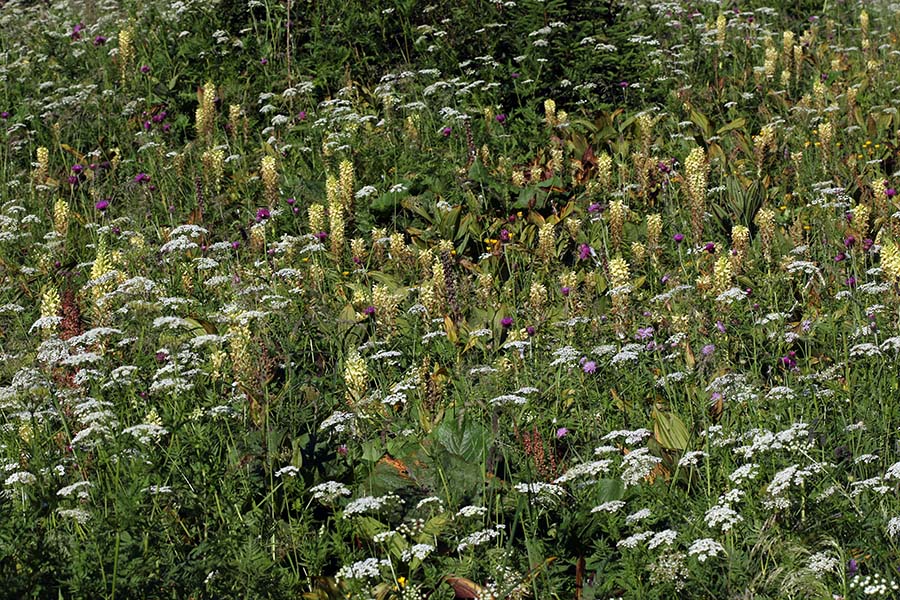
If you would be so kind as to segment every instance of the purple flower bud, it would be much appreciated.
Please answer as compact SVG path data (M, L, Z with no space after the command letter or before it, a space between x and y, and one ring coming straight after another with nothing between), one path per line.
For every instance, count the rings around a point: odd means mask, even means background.
M1 113L0 111L0 119L4 119L5 120L9 118L10 117L10 113L6 111L2 111Z
M101 212L106 211L109 206L109 201L104 199L99 201L95 204L95 209Z
M673 239L676 243L680 244L684 239L684 235L680 233L676 233L673 237Z
M512 326L513 322L513 318L511 317L505 317L501 319L501 326L505 328L508 328Z
M535 335L536 331L535 327L531 326L527 326L526 329L526 333L530 336L531 336Z
M105 44L107 40L107 38L101 35L99 35L94 38L93 43L94 46L100 46Z
M709 242L704 246L704 250L709 253L711 254L715 253L716 249L715 244L711 242Z
M146 65L142 65L140 68L140 72L144 74L148 74L151 70L150 66Z
M562 295L566 297L570 295L571 289L569 286L562 286L561 291Z
M502 113L495 116L495 119L498 123L503 124L507 119L507 115L503 113Z
M885 193L888 197L892 197L896 195L897 193L896 189L894 188L886 188Z
M450 136L452 132L452 128L448 126L446 126L441 130L441 134L445 137L449 137Z
M295 198L287 198L286 200L287 204L292 206L294 205L296 201Z
M507 229L503 229L500 233L500 240L503 242L509 242L511 238L510 233Z
M856 240L854 236L848 236L848 237L844 239L844 244L846 248L850 248L855 244Z

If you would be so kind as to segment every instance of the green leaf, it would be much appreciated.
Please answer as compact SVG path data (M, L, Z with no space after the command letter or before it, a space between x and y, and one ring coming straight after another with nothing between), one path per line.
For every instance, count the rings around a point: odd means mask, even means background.
M437 442L449 453L458 456L471 463L480 462L487 444L487 430L479 423L466 420L461 424L454 419L448 419L441 422L435 430L433 434Z
M721 135L727 132L737 129L743 128L746 123L746 118L742 117L737 119L736 119L720 128L716 131L717 135Z
M597 482L597 502L600 504L611 501L617 501L622 499L625 490L623 481L620 479L602 479Z
M689 442L690 436L688 431L682 420L675 414L667 411L665 412L654 409L652 413L652 417L654 421L654 433L656 439L662 447L672 450L683 450L687 448Z

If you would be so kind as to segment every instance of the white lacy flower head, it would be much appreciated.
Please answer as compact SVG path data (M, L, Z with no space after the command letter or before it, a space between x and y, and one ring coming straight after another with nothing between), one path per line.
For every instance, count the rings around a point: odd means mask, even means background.
M725 549L721 544L710 538L697 539L692 543L688 550L688 554L692 556L696 556L699 562L704 562L711 557L715 557L725 553Z

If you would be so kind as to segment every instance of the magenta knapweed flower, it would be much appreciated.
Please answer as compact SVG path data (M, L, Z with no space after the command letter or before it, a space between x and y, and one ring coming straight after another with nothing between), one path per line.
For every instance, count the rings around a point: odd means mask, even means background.
M507 229L502 229L499 237L500 241L505 242L509 242L511 238L510 233Z
M840 252L834 257L834 261L837 262L841 262L846 259L846 254L842 252Z
M452 132L452 128L448 126L442 129L441 132L444 137L448 137L450 136Z
M512 317L503 317L500 322L502 327L507 328L511 327L514 321Z
M853 288L856 284L856 278L851 276L845 280L845 284L849 287Z
M301 121L306 119L307 117L307 112L305 111L301 111L298 113L298 117Z
M76 175L80 174L84 171L84 167L80 164L75 164L71 167L71 171Z
M569 286L562 286L561 291L562 295L566 297L570 295L571 289Z
M1 113L0 111L0 119L4 119L5 120L9 118L10 117L10 113L6 111L2 111Z
M286 200L287 204L292 206L294 205L296 201L295 198L287 198Z
M135 183L141 184L146 183L150 181L150 177L148 174L144 173L138 173L133 179Z
M105 44L107 40L107 38L101 35L99 35L94 38L93 43L94 46L100 46Z
M328 236L327 232L321 231L314 235L319 239L320 243L321 242L325 240Z
M102 212L106 210L109 206L110 204L108 200L104 199L99 201L95 203L95 209Z
M560 439L568 435L569 431L566 427L561 427L556 430L556 439Z
M258 223L271 217L271 214L268 208L261 208L257 210L255 219L257 223Z
M673 239L675 242L680 244L684 239L684 235L680 233L676 233L673 237Z
M503 124L507 119L507 115L503 113L501 113L497 115L496 114L495 119L498 123Z
M233 241L231 244L232 249L236 249L240 246L240 242L238 241Z
M704 246L704 250L710 254L715 253L716 247L714 243L710 242Z
M585 260L590 257L593 253L592 248L588 244L582 243L579 247L579 260Z
M599 212L601 209L601 205L598 203L591 203L588 207L588 212L591 213Z
M264 66L268 64L268 60L264 57L260 59L260 64Z
M142 65L140 68L140 72L144 74L146 74L150 72L151 70L150 66L146 65Z
M856 241L855 237L851 235L844 239L844 243L845 247L850 248L854 245Z
M370 316L375 314L376 310L374 306L373 305L369 305L363 311L365 315Z
M896 189L894 188L886 188L885 193L888 197L892 197L896 195L897 193Z

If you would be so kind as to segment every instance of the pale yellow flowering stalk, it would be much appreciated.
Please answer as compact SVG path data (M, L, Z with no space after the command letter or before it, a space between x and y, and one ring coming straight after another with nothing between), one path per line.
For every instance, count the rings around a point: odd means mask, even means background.
M252 333L248 324L236 322L229 327L227 335L229 346L229 353L232 363L234 376L237 383L248 389L253 389L254 358L252 351Z
M714 266L713 281L714 291L719 294L730 288L734 274L733 265L731 259L726 255L722 255L717 260Z
M56 288L52 286L46 286L42 292L40 309L41 313L42 324L41 328L45 335L51 335L56 331L58 324L53 318L58 317L61 307L61 300L58 292Z
M550 151L551 158L549 167L554 174L562 173L564 156L562 147L558 145L554 145Z
M581 226L581 222L578 218L572 217L568 217L564 222L566 229L568 233L573 239L577 237L580 231Z
M647 244L647 248L654 257L658 255L663 224L661 215L657 213L646 215Z
M604 191L609 191L612 184L612 158L607 153L603 152L597 159L597 180Z
M363 263L367 257L368 254L365 240L361 238L355 238L350 241L351 256L355 263Z
M545 223L539 228L538 241L538 255L547 263L555 258L556 250L556 238L553 224L549 223Z
M827 164L830 160L831 152L831 145L834 131L832 123L826 121L819 124L817 132L823 157L823 168L827 171L828 167Z
M546 303L548 298L548 290L541 282L533 281L530 287L528 305L530 310L536 315L542 315Z
M255 224L250 228L250 247L256 251L260 251L264 249L266 244L265 224L264 222Z
M759 229L760 240L762 247L763 255L766 261L771 261L772 257L772 247L774 242L775 232L775 213L771 208L763 207L758 212L754 220Z
M690 201L692 234L695 243L699 243L702 238L704 224L703 221L705 213L709 166L705 151L700 147L696 147L689 154L685 161L685 174L688 194Z
M495 302L496 299L494 295L494 278L492 274L487 272L477 274L476 283L476 299L484 306L492 306Z
M240 130L242 111L241 105L233 104L229 106L229 122L232 136L237 137Z
M520 170L514 170L511 174L511 182L517 187L524 187L526 182L524 175Z
M731 258L733 266L734 273L738 274L741 272L746 260L750 245L750 229L743 225L734 225L731 232L733 254Z
M317 203L309 206L307 211L310 233L314 235L325 231L325 207L322 205Z
M724 13L720 13L717 18L716 25L717 36L716 37L716 43L719 47L724 46L726 40L727 26L727 18Z
M613 247L617 248L621 245L623 240L624 224L627 217L628 209L623 200L619 199L612 201L609 205L609 221L610 235Z
M872 183L872 193L874 201L876 218L879 217L887 216L888 210L887 182L884 178L879 176L874 179Z
M261 159L260 174L264 188L267 201L273 206L277 204L279 195L278 184L278 175L275 156L266 156Z
M352 405L363 399L369 386L369 371L366 366L366 362L355 349L350 354L344 364L344 384L347 388L346 397L348 402Z
M646 246L642 243L638 241L633 241L631 244L631 248L632 256L636 265L643 265L647 255L647 250Z
M331 245L331 252L339 262L343 253L345 238L345 223L343 211L343 206L339 200L329 203L329 238Z
M546 99L544 102L545 118L546 124L551 127L557 126L558 122L556 112L556 104L554 100L550 99Z
M372 290L372 299L375 310L376 323L383 326L390 332L396 326L396 320L402 298L399 294L393 294L387 286L375 284Z
M860 203L852 210L853 218L853 225L856 229L862 239L868 238L869 228L869 222L871 214L871 210L867 204Z
M204 168L204 173L208 183L216 194L221 190L221 183L224 176L224 161L225 155L222 149L206 150L200 158Z
M339 190L341 201L348 215L352 214L353 206L355 178L353 164L348 160L342 160L339 166Z
M773 125L765 125L761 130L759 134L753 137L754 151L754 155L759 176L761 175L767 153L775 150L775 129Z
M134 34L131 28L127 28L120 30L118 37L118 53L117 58L120 71L120 77L123 84L126 81L127 75L135 57L135 51L133 43L134 38Z
M397 264L402 266L410 264L413 258L413 255L406 244L404 234L400 232L395 232L390 235L389 241L389 245L391 257Z
M195 114L195 126L198 137L209 140L213 134L215 118L215 102L216 89L215 84L209 81L199 90L198 95L199 102Z
M778 53L777 49L772 46L770 46L765 49L764 72L766 79L771 80L774 78L777 65Z
M882 237L882 247L880 253L881 260L880 264L886 279L890 281L896 285L900 280L900 249L891 237Z
M800 81L801 72L804 59L803 54L803 47L800 45L794 45L793 50L793 57L794 77L796 81Z
M43 183L47 180L49 173L49 152L47 148L42 146L37 148L36 153L36 165L33 174L34 179L39 183Z
M628 262L618 255L617 257L609 261L610 290L614 312L621 313L627 309L627 304L630 293L630 285L631 281L630 268Z
M68 229L70 212L69 205L67 201L59 199L55 203L53 213L54 231L60 236L65 236Z

